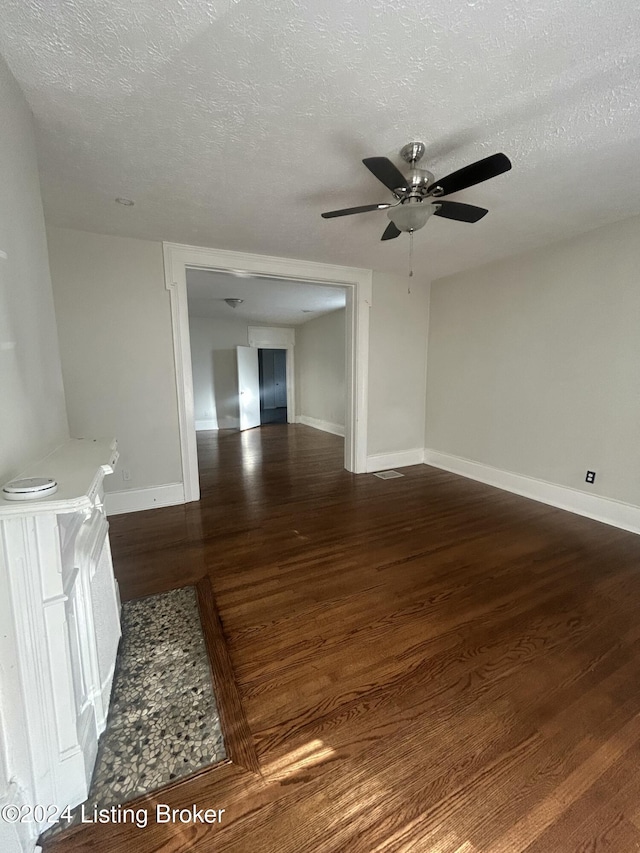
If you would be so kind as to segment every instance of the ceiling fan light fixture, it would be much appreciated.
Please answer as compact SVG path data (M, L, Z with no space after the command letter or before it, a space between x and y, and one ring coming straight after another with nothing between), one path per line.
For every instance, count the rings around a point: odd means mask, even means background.
M232 308L236 308L245 301L240 298L225 298L224 301Z
M437 208L431 203L416 202L401 204L389 210L387 216L400 231L405 232L413 232L419 230L426 225L427 221Z
M435 214L446 219L468 223L478 222L488 213L486 209L456 201L439 201L442 197L450 195L505 173L512 168L511 161L504 153L497 153L470 164L437 180L429 170L417 165L427 151L423 142L412 142L401 148L400 157L411 166L406 176L386 157L367 157L362 161L376 179L386 187L393 195L395 202L363 205L324 212L320 215L325 219L361 214L388 208L388 217L390 221L380 240L385 241L396 239L404 232L411 234L424 227L430 216Z

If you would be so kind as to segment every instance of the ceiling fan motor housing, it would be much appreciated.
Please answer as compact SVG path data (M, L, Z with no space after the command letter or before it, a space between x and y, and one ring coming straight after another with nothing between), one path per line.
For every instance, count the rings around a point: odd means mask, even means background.
M428 187L434 183L435 179L432 173L425 169L414 167L409 171L408 177L407 198L414 197L422 198L426 196L428 191Z

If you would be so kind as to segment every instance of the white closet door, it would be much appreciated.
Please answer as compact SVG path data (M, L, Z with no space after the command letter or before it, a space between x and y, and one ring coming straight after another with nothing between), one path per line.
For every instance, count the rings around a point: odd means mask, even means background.
M237 346L237 360L239 407L240 431L250 429L260 425L260 397L259 382L258 349L253 347Z

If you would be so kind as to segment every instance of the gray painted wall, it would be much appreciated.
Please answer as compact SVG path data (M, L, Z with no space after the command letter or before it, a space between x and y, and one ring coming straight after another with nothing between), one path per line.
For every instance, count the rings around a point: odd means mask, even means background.
M427 343L429 310L429 282L423 278L387 274L373 271L373 304L370 314L369 377L369 455L392 453L424 448L424 439Z
M432 287L428 364L426 447L503 469L640 506L640 397L638 376L640 368L640 218L632 218L529 253L435 282ZM584 483L587 468L598 472L594 487Z
M296 414L312 418L343 427L345 423L345 396L346 346L345 309L340 309L303 324L296 329L295 363L296 367Z
M162 244L143 240L91 234L67 229L50 228L48 232L50 258L70 427L75 436L117 436L121 456L115 474L105 480L106 491L114 491L142 488L182 481L169 294L164 286ZM130 480L123 481L122 470L130 471Z
M16 83L4 62L0 58L0 118L3 126L0 136L0 249L9 257L0 260L0 485L18 473L29 463L42 456L69 437L57 334L31 113Z
M228 318L189 317L194 392L195 422L217 419L218 429L239 428L239 414L236 346L248 346L248 321L235 319L230 308Z

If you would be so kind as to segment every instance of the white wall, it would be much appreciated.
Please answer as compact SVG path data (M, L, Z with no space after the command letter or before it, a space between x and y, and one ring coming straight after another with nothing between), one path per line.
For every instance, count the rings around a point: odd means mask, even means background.
M70 428L73 436L117 436L121 456L115 474L106 481L107 492L134 490L182 482L169 297L164 284L162 245L156 242L93 234L66 229L50 228L48 233L50 259ZM122 471L130 472L130 480L123 480Z
M0 249L9 257L0 260L0 484L20 472L26 464L42 456L68 438L68 431L50 277L31 114L15 81L0 57ZM33 798L27 789L17 788L16 779L28 787L31 769L27 732L15 697L20 695L21 686L16 668L16 640L12 613L8 605L6 567L0 554L0 690L0 805L29 803ZM0 820L0 849L5 853L33 849L35 843L30 822L13 824Z
M420 461L424 441L427 340L429 319L429 283L422 278L393 275L373 271L373 304L370 315L369 377L369 456L405 454L396 461L389 459L390 465L400 465L403 458L406 464Z
M341 309L306 322L296 328L295 362L296 368L296 414L303 419L310 419L330 425L337 431L345 426L346 322L346 309Z
M7 254L7 259L0 258L0 485L34 461L68 438L68 431L43 215L31 114L18 87L2 59L0 59L0 118L2 125L0 136L0 250Z
M196 427L201 429L214 428L224 429L239 428L239 414L236 346L248 346L248 322L233 317L229 308L229 318L189 316ZM217 427L213 426L213 420L217 420Z
M634 218L510 259L436 282L432 285L427 406L426 447L513 472L640 506L640 398L638 377L640 368L640 218ZM598 472L594 486L584 483L587 468Z

